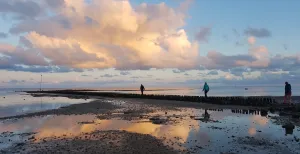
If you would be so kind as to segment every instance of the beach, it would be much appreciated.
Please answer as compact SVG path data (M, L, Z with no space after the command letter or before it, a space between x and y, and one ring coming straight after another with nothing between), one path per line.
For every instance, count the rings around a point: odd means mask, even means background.
M221 105L217 104L198 102L151 99L143 98L104 97L92 95L78 95L38 93L32 95L24 94L23 101L31 98L36 100L41 99L50 101L67 99L67 102L71 100L75 103L69 105L21 114L10 116L2 116L0 122L1 134L0 138L1 146L1 153L114 153L228 153L299 153L299 137L300 133L299 122L299 118L294 118L290 115L282 115L283 111L270 111L268 106ZM204 115L206 109L209 116ZM290 124L295 127L292 130ZM44 104L48 103L44 100Z

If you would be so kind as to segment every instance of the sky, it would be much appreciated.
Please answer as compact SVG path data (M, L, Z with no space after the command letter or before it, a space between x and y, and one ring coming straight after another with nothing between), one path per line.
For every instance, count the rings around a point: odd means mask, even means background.
M299 10L300 1L292 0L286 1L276 0L253 1L219 0L64 0L0 0L0 88L38 88L42 79L43 87L56 88L75 87L79 88L90 87L137 87L142 83L147 86L173 87L180 86L201 86L205 81L211 84L222 85L281 85L286 81L295 84L300 84L300 46L299 42L300 30Z

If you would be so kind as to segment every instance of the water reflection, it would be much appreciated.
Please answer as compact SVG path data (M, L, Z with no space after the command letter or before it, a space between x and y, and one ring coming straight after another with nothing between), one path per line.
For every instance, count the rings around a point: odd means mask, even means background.
M191 148L197 146L205 147L209 150L216 146L228 146L233 140L232 136L238 136L242 137L247 136L261 137L265 136L272 140L284 139L285 135L293 133L300 136L299 132L290 131L290 129L286 132L279 126L271 123L267 117L263 117L255 114L240 114L243 116L236 116L235 113L230 110L209 110L207 111L210 116L210 119L220 121L216 123L208 121L207 123L197 120L191 119L190 116L200 116L204 114L205 110L190 109L179 112L169 110L166 116L165 112L151 114L156 116L167 117L171 121L177 121L160 125L154 124L148 119L142 119L133 121L129 121L117 119L103 120L99 119L94 115L51 116L28 118L16 120L8 120L0 122L0 132L4 132L9 131L21 133L26 132L38 132L35 134L36 142L40 142L44 138L52 137L73 138L83 133L89 133L98 130L123 130L143 134L149 134L158 138L162 139L165 144L171 144L174 148L179 149Z
M285 135L289 135L288 134L292 135L295 128L295 126L291 123L289 123L284 125L281 127L285 129Z

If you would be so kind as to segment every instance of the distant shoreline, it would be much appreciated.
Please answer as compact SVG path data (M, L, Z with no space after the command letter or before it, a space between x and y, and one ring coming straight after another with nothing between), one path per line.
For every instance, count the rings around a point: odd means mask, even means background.
M299 114L300 110L300 104L291 106L275 102L279 99L283 99L283 97L264 97L260 96L248 97L210 97L206 100L204 97L196 96L165 95L149 95L131 94L125 93L103 92L91 92L79 91L61 90L59 91L28 91L26 92L34 97L67 97L71 99L94 99L95 101L88 103L75 104L57 109L38 112L22 115L8 117L4 117L0 118L0 120L15 118L19 118L35 116L43 115L56 114L54 115L61 114L67 115L72 114L86 114L90 113L97 114L102 113L103 107L111 109L114 108L111 104L104 102L100 100L110 99L127 100L131 102L142 102L147 104L151 104L157 106L169 108L179 107L198 108L214 108L241 109L270 110L277 111L281 111L288 112L285 114ZM294 97L299 100L300 100L300 97Z
M206 98L202 96L195 96L173 95L168 95L148 94L142 95L138 94L128 93L106 92L102 92L75 90L51 90L49 91L23 91L25 92L33 95L48 94L64 94L76 96L80 95L83 96L87 97L92 96L109 97L114 98L134 98L153 99L164 100L185 101L207 103L223 105L232 105L253 106L271 106L275 104L279 104L281 99L284 97L270 96L234 96L220 97L218 96ZM296 98L299 99L300 97Z
M103 92L122 91L129 91L127 92L133 91L138 92L141 90L137 89L110 89L112 90L108 89L99 89L101 90L93 89L63 89L59 90L45 90L48 91L76 91L87 92L91 91L91 92L95 91L96 93L96 91ZM178 90L182 90L183 88L182 89L178 88L171 88L169 89L147 89L144 91L169 91ZM183 89L190 90L194 90L198 88L185 88ZM32 92L30 91L25 91L19 90L21 91L14 91L17 92ZM35 92L40 92L36 90L35 90L31 90Z

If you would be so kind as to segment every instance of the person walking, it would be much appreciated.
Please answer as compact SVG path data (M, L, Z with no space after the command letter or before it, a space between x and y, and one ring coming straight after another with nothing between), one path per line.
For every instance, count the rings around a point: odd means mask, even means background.
M288 100L289 105L291 103L291 99L292 91L291 85L287 82L285 82L285 90L284 103L287 103Z
M205 98L207 98L207 94L209 91L209 87L207 83L205 81L204 87L203 85L203 90L205 94Z
M142 83L140 87L141 95L143 95L143 93L145 90L144 85L143 87Z

